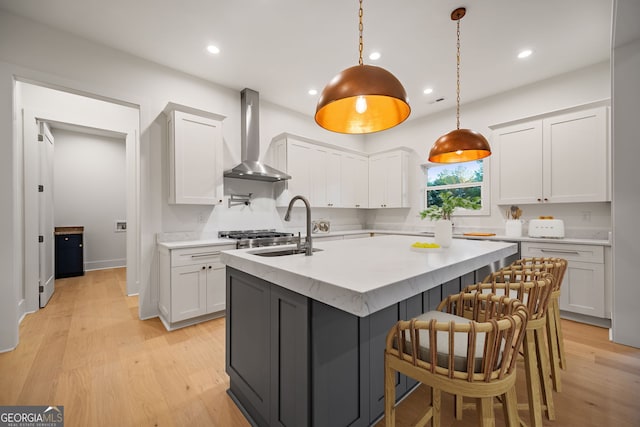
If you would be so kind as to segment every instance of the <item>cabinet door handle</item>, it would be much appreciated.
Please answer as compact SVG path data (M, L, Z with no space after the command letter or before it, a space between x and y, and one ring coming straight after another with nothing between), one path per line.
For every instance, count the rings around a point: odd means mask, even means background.
M540 251L544 253L555 253L568 254L579 255L581 254L577 251L571 250L565 250L547 249L541 249Z
M203 266L201 268L202 270L206 270L204 269L207 267Z
M218 252L214 252L199 254L191 255L191 258L199 258L206 257L215 256L220 254L220 251L216 251Z
M209 264L208 269L212 269L212 266L210 265Z

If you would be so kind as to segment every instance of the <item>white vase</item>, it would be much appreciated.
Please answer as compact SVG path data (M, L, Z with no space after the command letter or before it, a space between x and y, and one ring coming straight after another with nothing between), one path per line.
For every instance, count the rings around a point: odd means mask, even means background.
M452 222L449 220L441 219L436 221L435 228L435 243L439 244L440 246L445 248L450 246L452 242Z

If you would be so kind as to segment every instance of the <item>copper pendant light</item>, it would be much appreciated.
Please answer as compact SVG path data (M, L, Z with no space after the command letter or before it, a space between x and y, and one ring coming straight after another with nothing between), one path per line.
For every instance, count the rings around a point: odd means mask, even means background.
M437 139L430 151L428 161L436 163L457 163L481 159L491 155L490 145L484 136L477 132L469 129L460 129L460 19L465 16L466 9L461 7L454 10L451 15L451 19L457 22L457 93L456 108L457 128Z
M391 128L406 120L410 113L410 107L405 89L395 76L383 68L364 64L362 59L363 43L362 0L360 0L359 17L359 64L344 70L332 79L326 86L321 94L316 108L315 121L322 127L331 131L350 134L362 134L380 131Z

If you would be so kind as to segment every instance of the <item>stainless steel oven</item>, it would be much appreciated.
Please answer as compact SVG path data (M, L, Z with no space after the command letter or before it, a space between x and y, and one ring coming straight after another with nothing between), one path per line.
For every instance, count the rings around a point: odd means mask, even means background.
M298 244L300 237L288 232L281 232L274 229L264 229L262 230L247 230L221 231L218 233L218 237L223 238L227 238L236 240L236 246L238 249L270 246L274 246L290 244Z

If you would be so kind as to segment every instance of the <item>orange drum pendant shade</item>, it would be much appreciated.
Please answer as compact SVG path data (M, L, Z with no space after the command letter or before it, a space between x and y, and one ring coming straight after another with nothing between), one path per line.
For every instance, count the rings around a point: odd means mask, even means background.
M405 89L396 77L386 70L380 67L363 64L362 55L363 46L362 37L362 0L360 0L359 25L360 40L359 47L359 65L345 69L331 80L324 89L320 96L316 109L315 120L321 127L331 131L350 134L362 134L380 131L393 127L406 120L410 113L410 107Z
M429 154L429 161L436 163L455 163L464 162L481 159L490 156L491 152L489 144L483 135L473 130L467 129L456 129L438 138L432 147Z
M466 8L456 8L451 15L451 19L457 22L457 97L456 106L457 128L454 130L438 138L430 150L428 161L436 163L457 163L481 159L491 155L490 145L484 136L477 132L469 129L460 129L460 21L466 12Z

